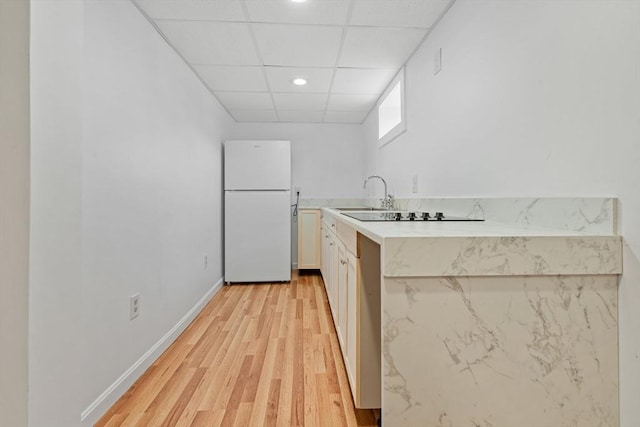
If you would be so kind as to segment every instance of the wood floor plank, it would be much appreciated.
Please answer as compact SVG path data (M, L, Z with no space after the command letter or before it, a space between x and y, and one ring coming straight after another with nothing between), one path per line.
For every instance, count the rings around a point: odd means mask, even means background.
M176 425L194 392L199 385L206 371L206 368L197 368L189 381L167 415L167 417L162 424L162 427L167 427Z
M279 400L281 383L281 379L272 379L271 382L268 397L267 407L267 411L264 420L264 426L275 426L277 422L277 419L279 407Z
M158 426L204 426L208 427L229 426L308 426L329 427L352 426L377 426L374 411L354 409L341 353L322 280L317 273L298 275L295 271L289 284L253 284L226 286L213 298L182 334L112 407L97 423L97 427Z

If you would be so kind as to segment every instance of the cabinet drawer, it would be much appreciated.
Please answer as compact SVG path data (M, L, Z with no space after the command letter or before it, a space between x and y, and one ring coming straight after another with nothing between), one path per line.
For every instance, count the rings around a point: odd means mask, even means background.
M355 229L348 225L342 222L338 222L336 225L337 229L337 235L340 240L345 244L347 251L348 251L357 256L359 256L357 249L357 233Z
M322 222L326 229L335 233L336 231L336 218L331 215L323 215Z

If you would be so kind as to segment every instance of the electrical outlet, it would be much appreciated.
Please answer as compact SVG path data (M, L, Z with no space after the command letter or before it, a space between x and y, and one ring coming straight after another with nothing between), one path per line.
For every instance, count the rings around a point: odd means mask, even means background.
M139 313L140 306L139 305L139 297L140 297L139 293L135 294L130 297L130 319L132 320L137 317L138 317Z
M295 192L299 194L302 192L302 187L300 186L296 186L295 188Z
M208 254L204 254L203 258L204 268L205 269L209 268L208 267Z

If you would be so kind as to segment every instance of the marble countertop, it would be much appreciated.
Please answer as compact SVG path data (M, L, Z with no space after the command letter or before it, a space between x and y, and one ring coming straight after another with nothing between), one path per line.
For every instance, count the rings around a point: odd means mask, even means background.
M568 274L622 274L622 238L615 235L594 235L584 232L511 224L492 221L474 222L394 222L364 222L351 218L332 208L322 208L323 212L350 226L363 235L381 245L383 256L382 274L389 277L408 276L478 275L545 275Z
M397 221L361 221L345 215L336 208L320 208L325 212L333 216L337 219L350 225L361 233L380 244L387 238L426 237L502 237L541 236L591 236L591 233L569 230L562 230L544 227L528 226L491 221L444 221L440 222L434 221Z

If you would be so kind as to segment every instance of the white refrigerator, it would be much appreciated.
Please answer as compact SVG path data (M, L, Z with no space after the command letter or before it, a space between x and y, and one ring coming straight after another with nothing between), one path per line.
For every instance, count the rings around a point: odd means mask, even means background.
M225 234L225 282L231 283L291 281L291 153L289 141L224 141Z

